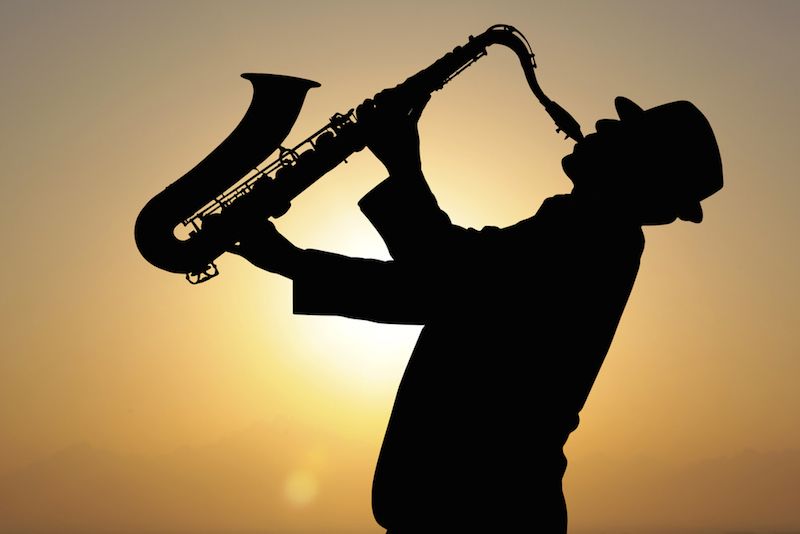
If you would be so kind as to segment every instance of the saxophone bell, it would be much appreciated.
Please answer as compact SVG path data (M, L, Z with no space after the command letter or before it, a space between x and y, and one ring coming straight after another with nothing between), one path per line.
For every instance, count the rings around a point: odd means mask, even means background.
M224 141L196 166L149 201L138 215L134 230L135 241L142 256L153 265L168 272L185 273L192 282L204 281L217 273L213 260L224 252L229 245L229 237L218 231L202 231L203 219L212 213L222 213L227 207L220 194L247 174L278 148L288 134L297 118L308 90L321 85L314 81L286 76L247 73L241 76L252 83L253 91L251 103L242 120ZM182 239L176 236L175 229L183 224L187 229ZM201 216L197 216L198 212L208 205L210 200L214 209Z

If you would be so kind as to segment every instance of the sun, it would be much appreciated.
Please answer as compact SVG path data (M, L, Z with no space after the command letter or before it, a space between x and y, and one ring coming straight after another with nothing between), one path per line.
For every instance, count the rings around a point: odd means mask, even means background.
M236 269L246 280L241 281L237 294L246 295L252 307L242 313L268 318L269 330L256 335L255 343L262 343L291 359L295 367L312 369L315 376L325 382L332 382L359 398L381 395L396 388L422 326L385 324L334 316L292 315L291 281L276 279L276 275L256 271L243 260L236 259ZM388 260L389 256L378 235L359 212L353 216L332 217L323 224L315 224L309 229L291 220L277 222L278 229L303 247L332 251L349 256Z
M344 383L354 393L370 393L396 387L402 374L419 333L421 327L408 325L387 325L336 317L308 317L302 321L307 324L308 335L302 342L314 355L317 371L328 379Z

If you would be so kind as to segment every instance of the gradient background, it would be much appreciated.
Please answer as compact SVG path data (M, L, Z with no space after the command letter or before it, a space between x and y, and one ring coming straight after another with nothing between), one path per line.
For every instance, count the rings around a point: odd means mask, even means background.
M719 139L726 175L725 189L704 203L706 222L649 228L640 275L609 355L567 449L570 464L565 481L572 532L646 532L650 530L785 532L800 530L800 368L797 144L800 4L792 2L432 2L100 2L0 2L0 157L5 204L0 213L2 331L0 347L0 532L380 532L369 511L371 476L395 390L419 328L291 315L290 283L228 255L218 261L222 276L197 288L144 262L133 243L133 220L148 199L201 160L239 123L252 93L241 72L271 72L310 78L324 85L311 91L288 143L299 140L370 95L394 85L493 23L513 23L529 38L537 55L541 87L592 132L595 119L613 116L613 98L621 93L648 107L676 99L691 99L707 114ZM553 134L551 122L528 90L514 54L495 46L488 56L434 96L421 121L424 167L442 207L462 226L507 225L532 214L545 197L570 190L559 161L573 146ZM302 196L278 227L298 245L386 259L384 245L357 209L356 201L385 175L368 152L358 154Z

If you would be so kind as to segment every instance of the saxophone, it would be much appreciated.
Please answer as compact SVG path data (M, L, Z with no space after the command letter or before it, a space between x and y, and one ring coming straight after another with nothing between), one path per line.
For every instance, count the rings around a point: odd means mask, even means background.
M169 272L184 274L189 282L195 284L208 280L219 273L214 261L237 241L240 229L260 218L282 216L288 209L292 200L320 178L367 144L364 132L353 109L332 115L328 123L292 148L284 148L282 144L298 116L308 90L321 84L300 78L279 75L246 73L241 76L252 83L253 93L251 103L242 120L225 140L195 167L155 196L146 204L137 217L134 234L137 247L144 258L154 266ZM483 56L490 45L501 44L516 52L530 89L556 124L557 130L576 141L584 139L579 124L567 111L546 96L538 85L534 72L536 63L529 43L519 31L509 25L494 25L446 54L426 68L408 78L391 91L391 97L415 102L439 89ZM264 164L266 158L277 151L277 158Z

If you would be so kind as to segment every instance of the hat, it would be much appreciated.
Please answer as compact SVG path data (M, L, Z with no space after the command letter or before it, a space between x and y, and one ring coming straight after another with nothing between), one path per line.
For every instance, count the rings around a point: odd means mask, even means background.
M687 101L675 101L645 110L629 99L619 95L615 100L615 108L620 119L635 126L637 132L649 148L653 164L658 166L658 172L669 181L670 192L678 205L678 217L683 220L699 223L704 218L700 202L721 189L723 185L722 165L718 146L710 124L701 111L693 104Z

